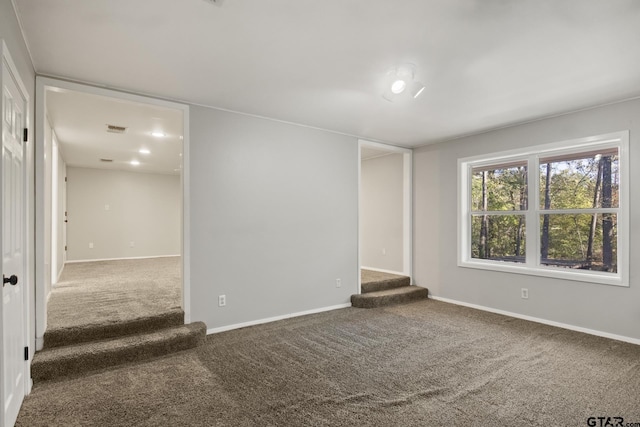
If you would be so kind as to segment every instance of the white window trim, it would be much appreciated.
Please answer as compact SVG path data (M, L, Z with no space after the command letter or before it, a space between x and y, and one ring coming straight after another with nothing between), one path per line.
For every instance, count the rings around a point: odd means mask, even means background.
M521 274L625 287L629 287L629 204L630 200L629 185L629 130L563 141L496 153L458 159L458 266L462 267ZM539 207L539 168L535 167L540 157L567 154L591 148L612 148L617 147L620 153L619 166L620 179L619 194L619 206L615 208L606 208L606 212L615 212L617 216L618 237L617 254L617 273L611 273L583 270L570 270L540 265L540 223L535 217L541 213ZM526 232L526 262L520 264L471 258L471 211L470 176L472 167L487 166L497 163L512 162L518 160L529 160L528 175L529 189L528 210L524 211L527 225ZM599 212L602 208L578 210L551 210L544 213L590 213ZM509 211L510 214L516 214L520 211Z

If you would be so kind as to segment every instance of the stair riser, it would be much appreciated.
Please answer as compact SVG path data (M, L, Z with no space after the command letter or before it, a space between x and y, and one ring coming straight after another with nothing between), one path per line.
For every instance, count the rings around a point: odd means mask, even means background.
M351 302L353 307L362 308L373 308L382 307L405 303L426 299L428 298L428 290L425 288L416 288L413 292L393 295L389 295L372 298L368 298L362 295L352 295Z
M408 277L401 277L397 278L379 281L364 283L361 286L361 293L367 293L386 290L409 286L411 279Z
M51 348L125 336L177 326L184 324L184 313L181 309L166 314L148 318L136 319L131 321L115 323L108 325L103 325L91 326L80 328L70 328L51 330L45 331L43 348L47 349Z
M44 352L36 355L31 366L31 374L34 382L51 380L63 377L72 377L98 370L128 363L141 361L196 347L203 341L206 335L206 327L203 323L201 327L194 328L189 331L167 339L156 339L149 342L143 342L133 345L129 343L118 347L94 352L88 351L83 351L84 344L79 345L77 353L58 358L49 356L53 353ZM47 351L58 351L55 349Z

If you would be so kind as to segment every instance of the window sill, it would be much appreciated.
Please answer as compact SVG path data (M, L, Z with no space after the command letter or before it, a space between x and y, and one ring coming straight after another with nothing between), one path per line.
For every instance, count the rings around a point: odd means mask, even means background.
M624 280L620 274L594 272L585 270L581 271L571 270L573 271L560 270L556 267L546 267L542 266L536 267L520 264L496 261L478 260L463 260L458 262L459 267L510 273L552 278L557 279L584 282L622 287L629 287L628 281Z

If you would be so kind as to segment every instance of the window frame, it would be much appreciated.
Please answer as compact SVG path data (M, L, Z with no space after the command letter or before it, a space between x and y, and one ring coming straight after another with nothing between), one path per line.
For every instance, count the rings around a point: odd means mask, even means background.
M629 283L629 188L629 130L600 135L580 138L535 146L458 159L458 225L457 229L458 257L457 265L461 267L538 276L608 285L628 287ZM471 177L473 168L494 166L523 160L527 162L528 201L526 210L487 212L487 214L525 214L525 263L518 263L472 258L471 223ZM594 150L617 148L619 155L619 202L617 208L567 209L558 209L544 210L540 205L540 158L568 155ZM617 273L582 270L564 269L552 266L545 266L540 263L540 244L541 214L585 214L600 213L604 212L617 214Z

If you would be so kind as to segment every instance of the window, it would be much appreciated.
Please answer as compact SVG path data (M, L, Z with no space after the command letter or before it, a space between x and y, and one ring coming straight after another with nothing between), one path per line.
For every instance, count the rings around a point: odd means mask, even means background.
M459 266L504 271L615 285L628 286L628 178L628 132L626 131L490 155L459 160Z

